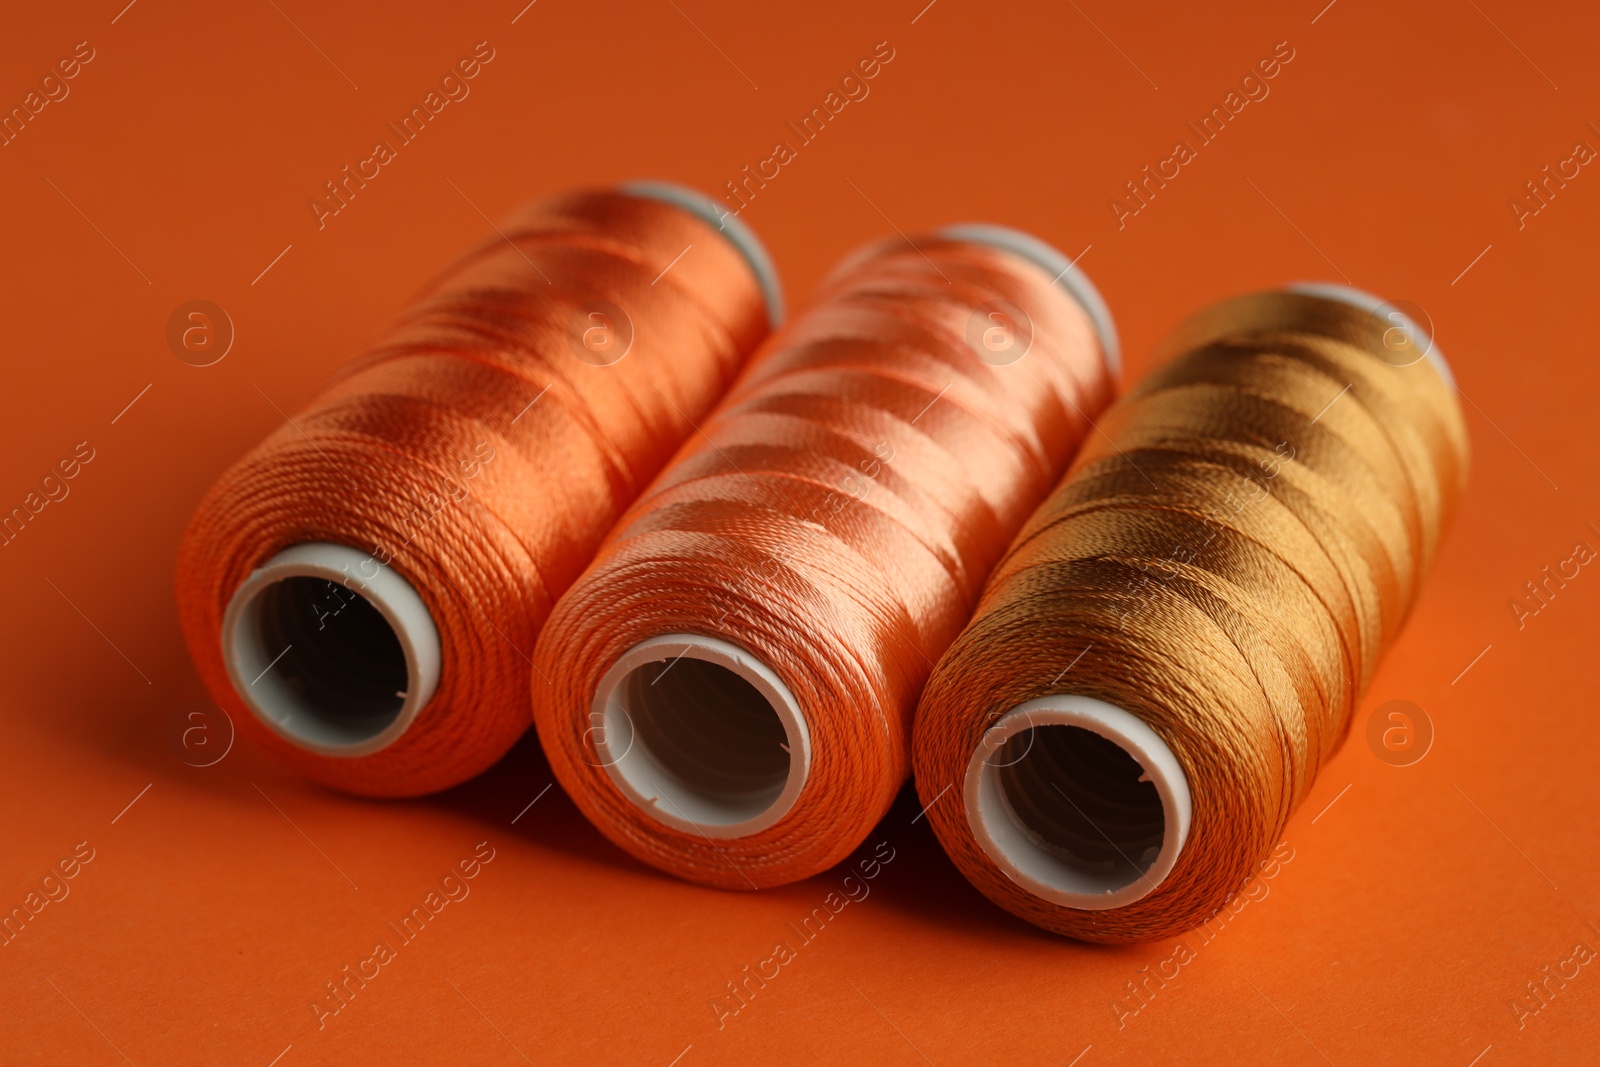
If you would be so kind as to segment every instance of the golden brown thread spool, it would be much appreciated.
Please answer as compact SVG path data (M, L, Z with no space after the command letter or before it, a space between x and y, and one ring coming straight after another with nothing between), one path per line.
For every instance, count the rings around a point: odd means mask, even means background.
M996 903L1038 926L1081 939L1114 942L1159 938L1202 924L1244 885L1347 732L1351 713L1417 597L1466 478L1467 439L1449 368L1417 325L1368 295L1341 286L1307 285L1228 301L1196 315L1165 342L1155 370L1108 413L1060 487L1033 516L991 578L975 617L935 669L919 706L914 743L916 785L941 843L963 874Z
M1111 396L1115 335L1099 295L1059 252L1014 230L966 225L917 242L882 242L845 259L804 312L768 341L698 434L617 526L594 562L558 605L540 639L534 661L554 685L534 687L536 725L552 767L582 810L608 837L640 859L695 882L740 889L779 885L815 874L849 854L887 810L908 771L910 714L932 663L964 624L989 569L1057 478Z
M359 794L408 797L449 787L489 767L526 731L532 643L553 602L585 565L606 531L721 394L782 311L775 272L755 236L700 194L662 182L554 197L519 211L493 237L441 274L383 337L258 447L222 475L195 512L180 550L177 598L191 655L214 697L258 743L310 778Z

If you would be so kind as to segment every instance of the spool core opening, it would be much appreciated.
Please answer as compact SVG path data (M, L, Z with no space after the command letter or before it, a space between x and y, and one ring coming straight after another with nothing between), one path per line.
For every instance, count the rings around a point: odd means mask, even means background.
M403 650L391 627L369 600L326 579L293 577L265 588L254 605L255 623L266 648L279 647L285 651L274 667L284 684L298 693L310 713L323 716L336 726L374 733L391 723L402 707L407 679Z
M1124 885L1145 873L1159 850L1164 831L1164 815L1154 784L1144 779L1140 764L1114 743L1078 726L1041 725L1011 736L994 759L999 768L1000 793L1011 817L1036 846L1117 886Z
M300 747L332 756L364 755L386 746L402 735L437 687L441 654L436 627L420 597L404 579L356 549L329 543L308 543L285 549L257 569L237 590L225 613L222 635L224 661L236 691L256 717L281 736Z
M804 785L810 762L809 730L796 700L775 673L746 651L720 639L676 633L641 642L620 657L597 687L585 740L593 749L587 758L603 767L620 790L637 806L664 824L722 838L744 837L774 824L790 810Z
M1185 774L1165 743L1140 720L1124 710L1085 696L1054 696L1028 702L1001 716L975 749L968 769L965 797L969 825L980 845L1011 879L1038 896L1068 906L1099 911L1128 904L1152 892L1172 869L1186 839L1192 813Z

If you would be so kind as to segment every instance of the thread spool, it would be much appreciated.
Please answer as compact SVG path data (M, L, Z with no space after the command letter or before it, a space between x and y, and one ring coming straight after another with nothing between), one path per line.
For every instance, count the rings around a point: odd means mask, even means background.
M307 407L222 476L195 512L179 552L178 597L185 634L197 668L216 699L261 743L311 778L351 792L387 796L417 795L452 786L490 766L526 728L531 645L551 605L585 564L605 531L732 381L744 358L783 312L777 277L762 245L738 220L723 218L709 198L666 183L636 183L614 190L577 193L530 206L432 283L384 338L342 371Z
M534 662L555 684L534 687L535 722L557 775L591 821L634 856L689 880L729 888L771 887L815 874L847 855L882 816L908 772L909 715L932 663L964 623L989 569L1027 514L1049 489L1111 395L1116 333L1094 287L1059 253L1033 238L998 227L966 225L921 241L870 246L839 265L802 316L770 339L694 441L619 523L593 564L558 605L538 644Z
M1034 515L995 571L974 618L939 663L921 699L914 742L915 780L939 839L962 873L993 901L1038 926L1087 941L1124 942L1168 936L1205 922L1247 883L1345 735L1353 710L1413 604L1465 482L1467 438L1448 367L1423 329L1367 294L1340 286L1302 285L1229 301L1195 315L1163 345L1156 369L1109 412L1060 487Z

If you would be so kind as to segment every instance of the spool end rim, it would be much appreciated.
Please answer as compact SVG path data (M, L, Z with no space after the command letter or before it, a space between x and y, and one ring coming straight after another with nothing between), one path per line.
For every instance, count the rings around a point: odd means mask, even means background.
M943 227L936 233L943 238L987 245L1029 261L1043 270L1081 306L1089 317L1098 337L1112 378L1120 377L1122 368L1120 341L1110 309L1085 271L1054 246L1027 232L997 224L981 223L961 223Z
M1062 694L1042 697L1020 704L999 717L975 747L968 764L963 791L968 826L976 842L1010 880L1037 897L1059 905L1084 910L1108 910L1128 905L1154 892L1176 864L1188 837L1192 819L1192 800L1187 777L1170 748L1149 726L1128 711L1092 697ZM1124 856L1132 866L1101 877L1046 850L1026 833L1005 797L1001 766L994 761L1009 738L1034 728L1057 725L1080 727L1116 744L1142 767L1142 779L1154 783L1163 811L1162 839L1154 858Z
M1453 389L1457 388L1453 371L1433 337L1415 320L1373 293L1343 283L1300 281L1285 286L1286 291L1327 299L1357 307L1377 315L1393 315L1414 344L1423 348L1426 356L1446 382Z
M277 736L299 748L326 756L350 758L369 755L395 743L411 726L437 690L442 668L442 650L438 629L424 601L412 585L392 569L356 548L331 542L307 542L285 548L256 568L235 591L224 613L220 635L222 658L233 688L250 712ZM326 616L318 621L333 626L352 592L372 606L388 626L404 658L404 689L394 691L399 703L390 715L341 722L339 708L308 697L293 684L282 661L291 649L266 646L262 612L286 610L264 593L279 584L295 578L321 579L329 584L321 607L307 603L290 606Z
M694 215L716 230L738 250L756 277L767 309L770 329L776 330L785 320L785 306L781 282L774 262L762 241L749 226L707 194L681 184L655 180L639 180L624 183L619 187L624 194L667 202Z
M600 765L615 786L634 806L665 826L720 840L748 837L773 826L790 813L807 783L812 760L810 729L804 711L790 689L768 665L748 651L726 640L701 634L669 633L642 640L620 655L597 684L584 737L585 759ZM786 772L759 796L730 795L705 782L687 782L658 759L647 739L654 727L650 707L635 706L630 683L641 671L647 672L646 686L654 686L683 658L719 666L747 684L765 704L756 714L769 710L782 726L788 758ZM670 700L666 688L652 693L651 700Z

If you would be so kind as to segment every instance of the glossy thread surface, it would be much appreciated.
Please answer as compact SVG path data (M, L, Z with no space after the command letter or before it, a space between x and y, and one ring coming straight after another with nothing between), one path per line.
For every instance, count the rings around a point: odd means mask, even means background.
M1416 346L1371 312L1305 294L1273 293L1238 298L1197 315L1169 339L1156 369L1105 416L1067 478L1032 518L997 568L971 623L941 660L921 699L914 742L916 785L925 804L962 778L988 726L1015 706L1051 694L1079 694L1126 709L1150 726L1178 757L1193 797L1193 823L1175 868L1144 898L1106 911L1067 907L1042 899L1006 876L976 842L962 803L940 803L928 812L940 840L963 873L991 899L1032 923L1069 936L1113 943L1166 937L1204 922L1245 884L1344 737L1354 708L1413 605L1466 480L1467 439L1455 392ZM1148 838L1142 807L1130 808L1125 776L1101 798L1085 794L1097 778L1079 773L1069 792L1081 814L1129 840ZM1054 793L1029 780L1022 817L1053 844L1067 839L1088 860L1105 860L1083 823L1043 814ZM1042 773L1020 765L1012 777Z
M597 190L532 205L435 280L382 338L220 478L196 511L179 550L178 599L188 647L213 696L255 740L313 779L359 794L401 796L438 791L480 773L502 755L529 725L530 655L550 607L586 564L606 531L710 409L767 330L767 309L749 263L703 219L656 199ZM308 643L365 615L351 605L367 568L392 567L421 594L441 636L443 657L439 688L403 735L377 752L349 758L306 752L256 721L230 684L219 644L219 626L230 597L255 567L289 545L334 541L370 554L345 583L323 581L322 597L302 598L310 617L291 629ZM282 663L314 653L297 647Z
M534 663L555 685L535 688L536 721L546 752L569 794L608 837L641 859L687 879L729 888L770 887L814 875L849 854L882 816L908 773L910 716L931 666L967 620L990 569L1031 510L1048 492L1111 397L1112 383L1091 319L1033 263L981 244L933 238L873 246L845 260L791 325L773 336L701 431L625 517L589 569L558 606L540 639ZM687 632L736 645L774 671L802 710L809 730L809 765L799 797L776 822L741 837L719 837L663 822L622 792L604 764L617 739L595 744L608 708L594 709L597 686L618 659L647 638ZM791 772L790 759L749 760L748 745L783 740L770 721L728 727L725 738L690 732L698 758L745 758L747 780L771 792L773 775ZM683 664L662 662L636 683L691 700ZM634 731L635 743L665 744L666 715ZM655 765L706 782L710 777L667 752Z

